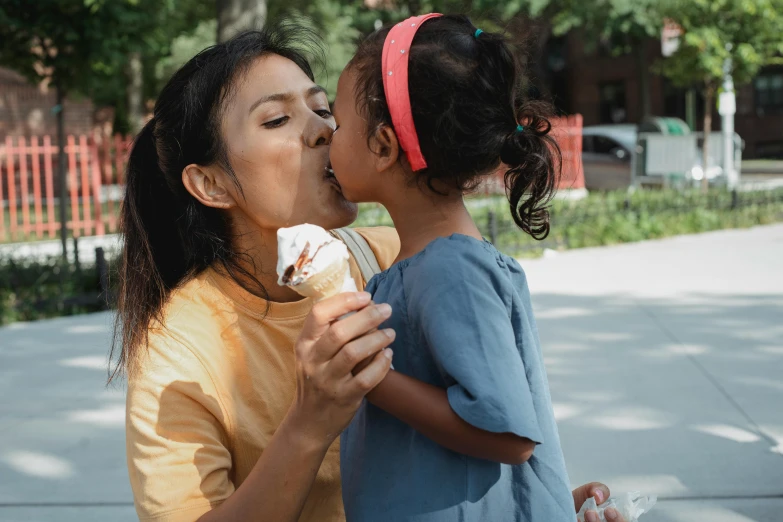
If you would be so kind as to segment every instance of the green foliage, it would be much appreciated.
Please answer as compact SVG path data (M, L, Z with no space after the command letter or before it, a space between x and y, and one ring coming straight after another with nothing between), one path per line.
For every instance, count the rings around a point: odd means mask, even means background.
M59 257L43 261L28 261L0 260L0 325L21 321L28 321L58 316L92 312L102 310L103 306L98 297L100 290L99 276L94 266L80 269L74 267L66 268L65 287L61 287L60 274L63 269ZM83 304L64 304L62 300L76 297L86 297Z
M335 98L337 83L340 74L354 53L358 41L362 34L354 24L361 8L357 2L342 2L338 0L314 0L303 6L293 5L289 9L281 10L274 14L276 18L291 18L303 25L312 29L322 37L325 48L324 60L322 64L315 63L316 81L326 89L331 100Z
M551 234L544 242L535 241L516 227L511 218L507 202L504 197L468 199L468 208L486 238L493 235L489 215L494 215L496 233L495 242L499 249L516 256L539 256L544 248L561 249L611 245L721 229L747 227L783 221L783 190L738 194L736 201L728 191L716 191L705 194L700 191L644 190L630 195L624 191L602 193L596 192L578 201L554 200L551 209ZM359 217L354 226L392 225L391 218L381 206L371 204L362 206Z
M574 29L583 29L585 33L585 41L594 44L600 42L617 54L630 52L633 47L647 38L659 36L662 24L662 20L659 10L660 0L600 0L593 2L586 2L582 0L552 0L551 5L556 14L552 17L553 32L558 35L562 35Z
M0 8L0 64L14 69L34 82L47 81L62 88L65 93L87 95L99 106L114 106L120 114L124 113L127 82L124 69L129 52L140 52L147 71L155 70L155 64L163 57L169 55L172 41L178 35L192 30L200 21L214 17L214 3L208 0L90 0L4 0ZM145 91L151 96L157 93L158 86L153 75L148 75Z
M6 0L0 7L0 63L14 69L35 83L48 80L65 91L82 88L84 79L91 75L93 64L103 50L101 42L104 31L112 29L102 24L102 11L97 2L86 2L82 0L44 0L33 2L22 0Z
M216 43L217 22L214 18L200 22L192 31L176 36L171 42L169 54L161 57L155 64L155 77L157 81L157 90L161 89L167 80L183 65L200 51Z
M721 83L725 58L730 58L733 64L732 75L736 84L741 85L750 82L763 66L779 61L783 56L783 0L665 0L662 4L662 14L680 24L686 30L680 48L673 56L662 61L659 66L660 71L678 85L686 87L697 85L714 89Z

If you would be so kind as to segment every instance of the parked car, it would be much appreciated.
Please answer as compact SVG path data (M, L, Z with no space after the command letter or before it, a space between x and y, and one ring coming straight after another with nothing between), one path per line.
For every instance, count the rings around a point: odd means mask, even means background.
M637 126L632 124L607 125L589 126L583 128L583 141L582 158L586 189L591 190L610 190L626 188L631 184L632 178L631 174L632 154L636 147L637 135Z
M642 165L644 161L643 154L637 145L638 127L634 124L603 125L589 126L583 128L583 149L582 156L585 184L587 190L615 190L629 187L633 180L632 174L633 156L638 154L637 172L641 173ZM687 184L700 182L705 176L705 171L702 165L701 151L697 149L693 166L680 173L671 173L676 179ZM713 164L711 159L706 175L710 183L720 183L723 179L723 168ZM638 179L643 185L662 185L665 180L665 176L644 176ZM654 131L651 124L646 124L645 132ZM671 119L657 118L665 122ZM720 150L714 146L714 150Z

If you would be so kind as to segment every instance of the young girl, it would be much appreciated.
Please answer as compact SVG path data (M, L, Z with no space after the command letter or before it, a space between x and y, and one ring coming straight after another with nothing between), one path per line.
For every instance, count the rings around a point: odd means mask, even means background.
M394 265L371 280L367 287L376 302L390 303L394 315L382 326L396 331L394 369L371 394L341 438L341 467L346 514L349 522L511 521L574 522L574 508L556 426L526 279L519 264L484 241L463 202L463 194L503 167L513 219L525 232L542 239L549 231L546 205L553 191L557 168L557 147L548 135L550 125L538 108L521 97L521 72L503 37L478 30L466 17L430 15L413 18L372 35L364 42L340 78L334 111L338 127L331 145L331 164L347 200L381 202L388 210L400 235L401 251Z

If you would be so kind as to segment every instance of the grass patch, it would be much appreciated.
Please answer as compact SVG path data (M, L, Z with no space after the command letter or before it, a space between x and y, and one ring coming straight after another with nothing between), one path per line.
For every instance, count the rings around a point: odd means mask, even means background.
M507 202L503 197L475 198L466 200L468 207L484 236L493 241L500 250L517 257L536 257L548 248L557 250L617 244L732 228L743 228L783 221L783 188L771 191L744 192L714 191L705 194L700 191L642 190L630 194L625 191L600 193L595 192L580 200L553 200L550 210L551 233L544 241L536 241L515 226ZM377 205L362 205L358 219L354 226L391 225L391 219L384 209Z

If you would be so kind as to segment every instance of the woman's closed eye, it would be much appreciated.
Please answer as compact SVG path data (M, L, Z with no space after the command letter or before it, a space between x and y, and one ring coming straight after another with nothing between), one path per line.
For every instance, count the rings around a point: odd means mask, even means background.
M282 116L282 117L263 123L264 128L276 128L281 126L285 124L291 117L286 116Z
M333 117L333 113L330 110L326 109L321 109L319 110L315 110L314 112L323 118L326 119Z

